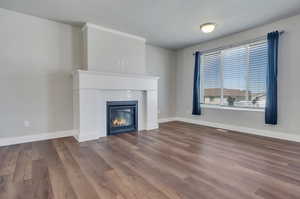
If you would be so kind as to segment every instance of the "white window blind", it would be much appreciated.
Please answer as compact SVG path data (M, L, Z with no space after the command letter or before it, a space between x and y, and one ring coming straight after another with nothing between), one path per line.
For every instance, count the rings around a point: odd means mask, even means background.
M246 100L247 94L247 82L248 60L248 49L245 45L237 48L225 50L223 52L223 68L224 72L223 87L223 105L233 105L242 102ZM234 104L231 102L232 100Z
M202 79L204 91L204 103L215 104L220 104L221 100L221 80L220 55L219 51L214 53L210 54L204 56L204 63Z
M227 106L245 107L252 108L264 108L265 103L266 68L268 63L268 50L266 41L253 43L237 47L223 50L213 53L203 55L202 84L202 103L209 104Z
M268 61L268 51L267 42L257 44L253 44L249 46L249 61L250 69L248 77L248 84L249 98L252 103L257 102L254 104L258 107L265 107L265 102L266 98L265 94L266 90L266 77Z

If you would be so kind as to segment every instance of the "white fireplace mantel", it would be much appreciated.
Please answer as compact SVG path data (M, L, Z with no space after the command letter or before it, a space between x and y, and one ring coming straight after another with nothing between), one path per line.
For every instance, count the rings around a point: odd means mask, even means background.
M74 117L74 127L77 131L77 135L75 136L79 142L96 139L106 136L106 103L108 99L116 101L127 99L128 100L135 100L139 99L139 106L143 106L140 110L139 119L145 125L139 125L139 130L149 130L158 128L158 81L159 77L134 74L107 73L101 72L77 70L73 74L73 95ZM140 92L140 94L133 95L127 94L131 92Z

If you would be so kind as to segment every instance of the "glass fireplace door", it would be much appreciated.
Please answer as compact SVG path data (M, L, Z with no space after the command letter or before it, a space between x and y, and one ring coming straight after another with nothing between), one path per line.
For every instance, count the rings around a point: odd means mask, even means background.
M133 124L134 114L134 110L131 108L121 108L123 109L117 108L113 109L111 109L111 123L113 128L124 127L132 126Z
M138 131L137 130L138 124L138 102L136 101L109 101L111 102L107 102L107 134L110 135L121 133Z

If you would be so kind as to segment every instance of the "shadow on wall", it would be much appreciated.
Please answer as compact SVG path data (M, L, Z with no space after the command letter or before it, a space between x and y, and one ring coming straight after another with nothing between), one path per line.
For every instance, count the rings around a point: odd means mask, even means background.
M56 131L69 130L73 129L73 100L72 81L72 77L69 72L62 73L58 71L57 73L49 74L46 79L47 97L45 98L47 101L47 110L45 111L47 119L47 128L49 132Z
M47 98L48 110L46 111L48 114L47 128L49 132L67 130L73 129L73 93L72 86L73 88L72 72L78 69L80 69L83 64L82 53L82 37L80 29L77 27L72 27L72 36L69 49L69 52L65 52L61 49L60 55L62 56L60 60L63 61L59 64L63 67L67 63L63 63L64 58L62 57L67 55L65 54L71 53L67 56L71 57L72 65L70 69L66 70L58 71L51 73L47 74Z

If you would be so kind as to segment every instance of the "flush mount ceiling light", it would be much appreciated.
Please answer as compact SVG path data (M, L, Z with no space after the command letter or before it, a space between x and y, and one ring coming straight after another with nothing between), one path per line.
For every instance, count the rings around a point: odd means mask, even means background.
M206 24L202 24L200 27L201 31L205 33L210 33L214 31L216 24L214 23L204 23Z

